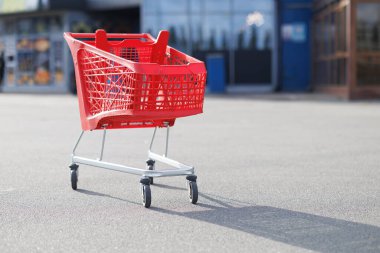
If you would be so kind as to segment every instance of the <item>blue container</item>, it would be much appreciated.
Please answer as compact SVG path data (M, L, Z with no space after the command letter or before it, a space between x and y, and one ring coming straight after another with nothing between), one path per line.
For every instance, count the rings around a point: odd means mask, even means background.
M224 58L222 54L211 54L206 57L207 73L207 91L211 93L224 93L225 91L225 62Z

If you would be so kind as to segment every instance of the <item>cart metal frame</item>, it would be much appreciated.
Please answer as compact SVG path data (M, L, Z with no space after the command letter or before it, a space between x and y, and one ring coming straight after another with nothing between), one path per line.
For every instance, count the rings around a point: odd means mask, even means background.
M159 177L180 176L186 176L188 191L188 196L191 203L196 204L198 199L198 189L196 181L198 177L194 174L195 170L193 166L189 166L167 157L169 141L169 126L167 123L165 153L162 155L152 152L152 149L158 127L155 127L148 151L147 169L142 169L103 161L103 156L107 130L104 126L100 155L98 159L88 158L76 155L76 150L83 136L85 131L82 131L73 149L71 157L72 164L69 166L71 171L71 179L72 187L75 191L77 189L78 173L79 164L83 165L87 165L100 168L116 171L132 174L139 175L141 176L140 183L141 187L142 201L143 206L147 208L151 206L151 194L150 185L153 184L153 178ZM176 169L155 170L154 165L156 160L173 167Z
M71 159L73 164L79 164L92 166L131 174L140 175L144 178L153 177L184 176L182 175L194 175L195 170L193 166L186 165L177 161L167 157L168 153L169 137L169 125L166 128L166 137L165 154L162 155L152 152L152 149L158 127L155 127L152 138L150 144L148 154L148 159L151 159L155 161L158 161L173 167L177 169L155 170L142 169L109 162L103 161L103 156L106 137L106 128L104 128L101 149L99 158L97 159L88 158L76 155L76 150L84 134L84 131L82 131L76 143L72 152Z

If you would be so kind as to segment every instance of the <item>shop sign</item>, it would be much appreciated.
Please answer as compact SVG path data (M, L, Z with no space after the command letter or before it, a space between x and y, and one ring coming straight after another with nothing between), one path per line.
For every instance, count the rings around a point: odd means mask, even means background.
M0 0L0 14L5 14L10 13L21 12L34 11L39 9L39 2L43 5L48 5L48 0L41 0L43 1L37 0Z
M306 42L307 36L307 31L306 24L304 23L290 23L288 24L283 24L281 29L282 31L282 37L283 41L290 42L302 43Z

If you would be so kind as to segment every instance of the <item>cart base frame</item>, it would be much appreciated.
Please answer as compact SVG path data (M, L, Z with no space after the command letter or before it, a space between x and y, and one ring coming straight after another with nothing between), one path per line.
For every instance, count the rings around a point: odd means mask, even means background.
M162 155L152 152L152 148L158 127L155 127L151 141L148 153L147 169L142 169L109 162L103 161L103 155L107 129L103 128L103 135L100 155L98 159L89 158L76 155L76 150L83 136L85 131L82 131L73 149L71 157L72 163L70 166L71 172L72 188L76 191L78 178L78 164L87 165L110 170L122 172L141 176L140 182L141 184L143 199L143 204L145 207L149 207L151 202L150 190L149 185L154 183L152 178L178 176L187 176L190 202L194 204L197 202L198 196L198 192L196 182L197 177L194 175L195 170L193 166L189 166L167 157L169 140L169 123L166 126L166 141L165 154ZM157 170L153 168L156 161L158 161L175 168L173 169L165 169Z
M131 174L140 175L143 177L166 177L173 176L194 175L194 168L180 163L176 161L157 154L155 153L149 152L149 158L169 165L178 164L178 166L173 166L179 169L155 170L150 170L137 168L103 161L100 161L96 159L92 159L79 156L72 156L72 163L92 166L110 170L122 172Z

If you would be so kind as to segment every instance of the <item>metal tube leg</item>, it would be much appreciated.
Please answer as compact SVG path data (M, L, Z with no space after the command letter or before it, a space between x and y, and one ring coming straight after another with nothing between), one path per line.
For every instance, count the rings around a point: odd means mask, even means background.
M101 150L99 159L97 160L102 161L104 148L105 141L106 135L106 128L104 128L102 142Z
M167 126L167 130L166 141L165 156L166 158L168 154L168 150L169 136L169 126Z
M74 147L72 152L72 156L76 155L75 154L75 152L83 135L84 133L83 129Z
M79 144L84 133L83 129L73 149L72 154L72 161L70 166L69 167L71 171L71 179L72 189L75 190L77 189L77 185L78 177L79 173L78 168L79 167L78 164L74 163L74 160L75 152Z
M156 131L157 131L157 127L155 127L153 135L151 141L149 149L149 151L151 151L155 137Z

